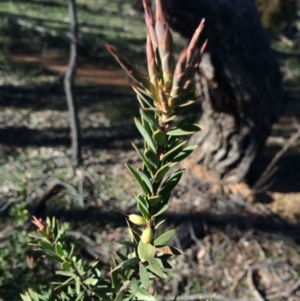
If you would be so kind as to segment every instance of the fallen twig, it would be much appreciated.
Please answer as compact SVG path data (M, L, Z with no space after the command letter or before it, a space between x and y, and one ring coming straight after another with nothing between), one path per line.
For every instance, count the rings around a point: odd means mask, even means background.
M247 278L249 287L255 297L257 301L266 301L266 300L260 293L257 289L254 283L253 278L253 269L249 269L247 273Z
M274 168L276 168L276 166L275 166L279 160L284 154L291 146L300 136L300 127L298 124L297 127L298 128L297 132L292 135L284 145L277 153L273 158L265 170L260 177L256 182L253 187L254 192L256 192L261 191L261 187L265 185L270 179L273 176L274 172Z

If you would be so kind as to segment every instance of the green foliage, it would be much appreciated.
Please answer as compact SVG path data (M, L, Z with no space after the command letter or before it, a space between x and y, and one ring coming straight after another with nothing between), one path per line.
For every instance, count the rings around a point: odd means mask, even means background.
M49 281L53 275L51 271L52 265L46 262L35 263L39 260L38 256L34 256L28 245L30 241L27 232L29 215L26 202L22 199L19 203L13 205L3 212L3 219L8 226L1 229L0 248L0 300L19 300L18 295L30 285L35 289L42 291L44 283ZM26 189L26 182L23 178L22 184L23 188L21 192L25 199ZM46 270L45 265L47 265L47 275L44 274L43 270Z
M153 280L157 278L168 278L168 272L173 268L168 261L173 256L181 255L182 251L166 244L175 234L176 230L169 230L157 236L157 231L162 223L157 223L157 218L167 209L170 196L172 191L178 183L185 169L170 170L170 166L174 166L194 150L195 146L185 147L187 141L181 139L202 129L196 123L195 116L186 118L177 123L178 116L182 111L194 103L195 96L194 75L199 65L205 44L199 52L196 46L204 24L203 20L196 31L188 47L182 51L176 65L174 60L172 36L166 21L166 15L161 1L157 0L155 19L144 0L147 29L147 56L149 77L145 75L124 57L111 45L107 45L108 50L125 70L135 83L133 87L140 105L140 118L134 118L135 124L144 141L143 151L134 145L135 149L143 162L141 169L126 163L129 171L141 189L141 193L136 195L137 207L141 215L132 214L127 215L130 240L118 242L126 248L126 253L116 252L117 258L113 259L113 264L109 279L102 275L98 260L88 266L84 265L81 258L74 254L74 247L68 240L66 234L67 226L62 226L54 219L47 219L45 223L33 217L33 223L38 227L37 234L33 236L35 248L43 253L46 258L55 262L60 268L55 272L59 280L53 284L54 288L45 300L45 295L40 295L30 290L22 296L23 301L56 300L143 300L156 301L155 293L151 293Z
M255 0L257 5L258 10L263 24L270 32L274 34L279 32L287 22L292 21L296 17L297 13L297 0Z

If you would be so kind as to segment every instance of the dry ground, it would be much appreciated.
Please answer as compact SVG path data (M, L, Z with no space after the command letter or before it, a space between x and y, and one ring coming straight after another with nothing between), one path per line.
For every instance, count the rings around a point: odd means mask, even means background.
M0 127L1 153L3 165L2 170L0 196L7 201L20 199L21 182L25 181L28 200L34 202L41 199L52 178L59 179L73 187L73 193L80 197L88 195L90 199L105 202L127 212L134 210L134 202L127 192L134 190L135 186L124 168L123 162L129 161L138 165L138 159L130 147L130 141L138 138L129 120L137 108L129 83L123 73L83 61L79 62L78 77L81 82L76 89L76 97L81 107L81 117L84 135L84 168L74 174L71 168L67 169L68 122L62 87L57 80L58 73L64 72L66 59L55 55L42 56L38 53L16 53L10 55L13 60L51 72L47 76L52 79L53 85L26 85L8 77L2 82L1 98ZM280 161L275 183L257 204L250 204L236 195L208 197L201 189L199 179L188 172L184 182L180 184L172 198L168 216L169 224L178 228L178 237L173 243L183 248L187 254L174 262L175 270L168 283L157 283L158 290L167 295L184 294L176 300L196 300L202 297L212 298L213 293L217 293L215 300L286 300L293 301L300 300L300 260L299 256L300 178L299 140ZM113 213L98 209L84 201L81 205L77 198L60 194L55 204L48 202L48 207L64 219L74 222L77 233L90 233L90 244L84 243L83 250L93 257L100 256L104 262L108 262L112 252L109 242L124 236L124 223ZM286 111L275 127L268 143L268 147L261 165L262 170L276 151L282 147L294 130L291 117L300 118L300 106L293 106L300 96L300 91L294 91L292 106L287 106ZM62 201L65 206L55 206ZM172 300L166 297L161 300Z

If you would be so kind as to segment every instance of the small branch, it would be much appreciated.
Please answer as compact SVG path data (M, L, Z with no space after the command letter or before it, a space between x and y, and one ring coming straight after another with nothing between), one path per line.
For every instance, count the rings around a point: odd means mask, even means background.
M249 269L247 274L247 278L249 287L256 299L256 301L266 301L266 300L260 293L257 289L254 283L253 278L253 269Z
M266 183L274 173L273 170L278 161L291 146L300 136L300 128L298 125L298 131L291 136L281 149L277 153L273 158L263 173L254 185L253 188L254 191L260 190L261 187L266 184Z
M65 74L64 84L69 114L69 118L71 133L71 139L72 143L71 150L72 163L75 168L82 163L81 147L81 143L80 122L78 114L78 107L74 97L73 89L76 71L77 63L77 46L76 42L78 34L77 14L76 9L76 0L69 0L70 31L71 36L70 49L70 57L68 66L67 70Z

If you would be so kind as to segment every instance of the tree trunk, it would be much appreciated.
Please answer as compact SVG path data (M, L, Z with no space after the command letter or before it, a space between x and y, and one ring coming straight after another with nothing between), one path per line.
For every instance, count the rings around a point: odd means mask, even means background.
M244 181L253 163L263 147L271 129L272 124L281 112L284 98L280 72L274 55L270 47L268 38L262 26L253 0L196 0L192 1L172 0L167 0L170 25L177 31L185 37L190 38L202 18L206 19L203 40L208 38L208 46L202 61L199 76L199 89L201 94L202 112L200 123L205 129L194 135L189 142L200 145L192 155L192 161L201 165L203 169L224 183L235 183Z
M71 133L71 157L73 166L76 167L80 164L82 160L81 153L81 143L80 126L80 122L78 114L78 108L74 96L73 89L75 76L76 72L77 62L77 46L78 28L77 21L76 4L76 0L69 0L68 7L69 5L70 29L71 38L70 43L70 57L68 67L65 76L64 83L67 102L69 113L69 118Z

